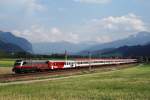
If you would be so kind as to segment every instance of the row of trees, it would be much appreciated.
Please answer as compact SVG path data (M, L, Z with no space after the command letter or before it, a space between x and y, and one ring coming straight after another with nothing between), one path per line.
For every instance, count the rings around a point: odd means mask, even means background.
M89 58L89 55L85 56L75 55L68 55L66 53L64 54L58 54L44 55L33 54L25 52L21 52L15 53L12 52L8 53L0 51L0 58L10 58L15 59L13 58L22 59L66 59L66 54L67 56L67 58L71 59L76 58ZM106 58L135 58L138 59L139 62L150 62L150 57L148 56L139 56L133 57L135 56L130 57L132 56L128 57L121 57L117 56L113 57L115 56L110 57L112 56ZM93 55L90 55L90 58L104 58L106 57L97 57Z
M5 53L7 52L0 52L0 58L10 58L15 59L13 58L22 59L66 59L66 54L57 54L45 55L33 54L25 52L19 52L15 53L13 52L7 53L9 52ZM72 55L67 55L67 58L71 59L74 58L81 58L84 56Z

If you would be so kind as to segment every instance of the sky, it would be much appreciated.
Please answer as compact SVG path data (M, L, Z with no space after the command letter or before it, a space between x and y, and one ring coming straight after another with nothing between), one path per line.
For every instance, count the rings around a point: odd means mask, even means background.
M46 42L59 42L64 41L72 43L84 43L82 42L91 43L104 43L109 42L120 39L125 38L131 35L135 35L141 31L149 31L150 21L150 15L149 11L150 7L150 0L0 0L0 30L7 32L12 32L14 35L28 39L31 43Z

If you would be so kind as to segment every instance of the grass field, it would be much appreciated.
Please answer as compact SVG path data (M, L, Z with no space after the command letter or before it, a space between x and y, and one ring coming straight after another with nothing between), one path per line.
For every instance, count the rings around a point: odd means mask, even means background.
M0 100L150 100L150 65L139 65L134 67L125 69L117 70L106 72L95 73L91 74L87 74L82 76L69 78L67 79L62 79L44 82L33 83L28 84L12 85L4 86L0 86Z
M12 67L14 65L14 61L16 60L10 59L0 59L0 67Z

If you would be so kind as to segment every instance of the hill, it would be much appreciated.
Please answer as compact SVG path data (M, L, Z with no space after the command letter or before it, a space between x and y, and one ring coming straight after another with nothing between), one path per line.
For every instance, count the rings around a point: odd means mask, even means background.
M18 46L10 43L6 43L0 40L0 49L1 51L10 52L10 53L13 52L23 52L24 50Z
M84 50L78 53L80 55L86 55L89 53L87 52L92 52L90 53L95 54L95 52L103 53L105 50L111 50L125 45L128 46L140 45L144 45L149 42L150 42L150 32L140 32L135 35L132 35L127 38L124 39L111 42L102 44L98 44L90 47L90 48Z
M0 31L0 39L1 41L0 42L1 46L0 44L1 50L7 51L5 52L9 51L7 52L11 51L15 52L20 51L32 52L32 46L30 42L23 38L15 36L10 32L6 32Z
M118 56L129 57L130 55L130 57L134 56L132 57L143 56L148 56L149 58L150 55L150 51L149 53L150 49L150 44L145 44L147 45L143 45L131 46L125 46L117 48L111 51L106 52L101 54L101 56Z
M37 54L48 54L57 53L61 53L59 54L65 53L65 50L68 52L66 53L73 54L76 52L80 52L78 51L84 50L84 49L89 47L93 45L92 44L84 43L74 44L76 43L71 43L63 41L61 42L47 42L43 43L45 42L41 43L34 43L32 44L34 53Z

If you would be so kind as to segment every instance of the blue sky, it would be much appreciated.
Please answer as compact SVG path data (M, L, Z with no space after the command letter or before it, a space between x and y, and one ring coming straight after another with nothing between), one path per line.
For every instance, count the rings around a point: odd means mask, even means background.
M87 42L97 42L101 43L113 41L133 35L140 31L149 31L150 21L150 15L149 11L150 7L150 0L0 0L0 30L5 31L9 31L18 36L24 37L25 38L32 42L58 42L65 41L74 43Z

